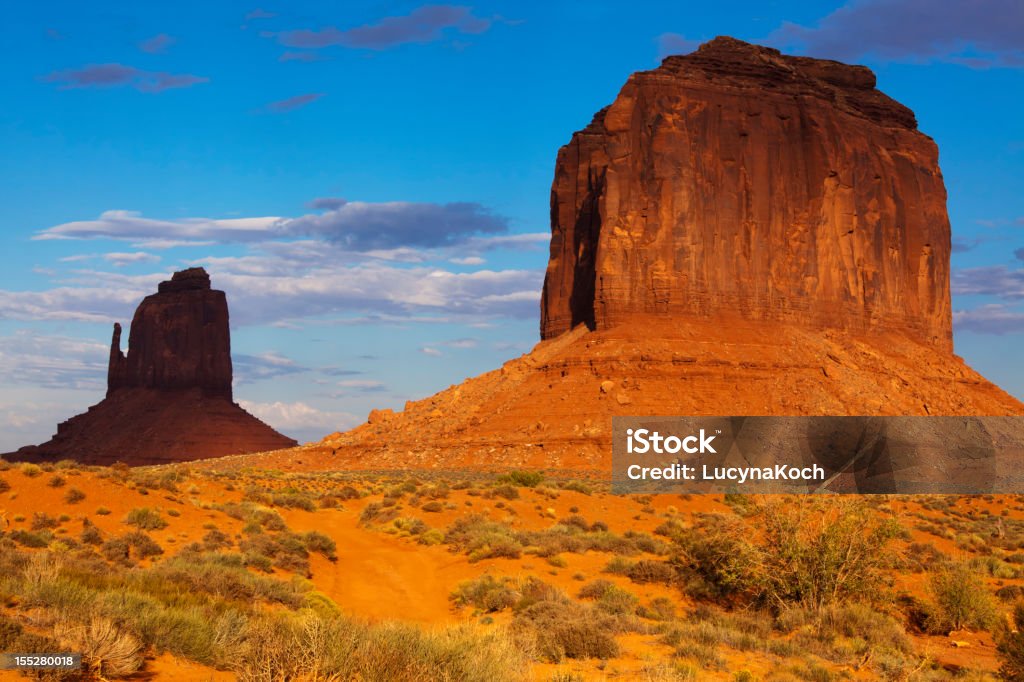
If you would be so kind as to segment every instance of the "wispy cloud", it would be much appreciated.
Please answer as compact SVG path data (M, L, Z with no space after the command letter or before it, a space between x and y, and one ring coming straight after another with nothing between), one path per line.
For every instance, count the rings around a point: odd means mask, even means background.
M290 62L294 61L303 62L310 62L322 60L322 56L314 52L286 51L279 56L278 61L283 62Z
M469 202L456 202L443 204L403 202L370 203L362 202L348 202L319 214L309 214L288 222L288 230L294 233L321 237L349 248L360 251L395 248L404 246L434 248L463 241L473 235L502 233L508 230L507 220L477 203Z
M489 30L493 20L474 16L470 7L453 5L426 5L415 9L406 15L385 17L376 22L344 30L331 27L314 30L293 30L276 34L277 40L285 46L303 48L322 48L334 46L375 50L382 50L410 43L427 43L441 39L447 30L463 34L479 34Z
M940 61L959 63L972 68L1005 67L1024 67L1024 5L1018 0L974 0L970 2L935 2L931 0L852 0L809 27L786 22L769 37L769 41L784 47L798 46L811 55L848 61L868 57L897 61L919 62Z
M347 202L341 199L325 198L314 200L313 205L326 210L293 218L271 216L228 219L193 218L166 220L147 218L136 212L120 210L105 211L95 220L72 221L41 230L32 238L37 240L110 238L140 243L214 241L222 243L247 243L286 238L312 237L354 252L372 252L379 257L397 260L417 260L417 249L461 246L470 254L489 249L534 247L549 238L546 233L506 235L508 220L475 202L428 203L410 202Z
M138 48L144 52L153 54L165 52L170 46L176 42L175 38L164 33L160 33L145 40L139 43Z
M102 389L105 384L109 346L99 342L62 336L43 335L27 330L20 330L11 335L0 337L0 383L7 385L31 386L43 388L97 390Z
M999 297L1008 300L1018 300L1024 298L1024 269L1011 269L1003 265L962 269L953 271L951 278L951 290L954 295L986 295Z
M247 13L244 18L247 21L258 19L267 19L275 17L275 13L264 10L261 8L256 8Z
M971 331L978 333L999 335L1024 332L1024 313L1003 304L987 304L974 309L957 311L953 312L953 321L955 329Z
M127 240L212 240L220 242L240 242L260 240L274 236L274 227L281 219L276 217L265 217L234 219L187 218L180 220L163 220L146 218L134 211L112 210L103 212L96 220L73 221L42 230L34 236L34 240L109 238Z
M308 371L308 368L301 366L292 359L273 351L269 351L255 355L239 353L234 353L232 359L234 374L234 383L239 386L257 381L278 378Z
M699 41L689 39L678 33L673 33L669 32L660 34L657 39L659 59L670 55L683 54L687 54L694 51L699 45Z
M172 89L190 87L197 84L208 82L209 78L188 74L174 74L166 72L145 71L138 68L117 63L87 65L80 68L54 72L45 77L45 81L55 83L62 89L130 87L141 92L157 93Z
M360 423L364 419L347 412L326 410L318 408L301 401L264 403L245 400L240 400L239 404L244 409L276 429L302 441L311 441L331 432L348 429Z
M103 259L117 267L122 267L133 264L148 263L157 263L162 259L157 255L144 252L112 252L103 254Z
M266 105L266 109L273 113L283 113L293 111L302 108L323 97L325 93L308 93L291 97L286 99L273 102Z

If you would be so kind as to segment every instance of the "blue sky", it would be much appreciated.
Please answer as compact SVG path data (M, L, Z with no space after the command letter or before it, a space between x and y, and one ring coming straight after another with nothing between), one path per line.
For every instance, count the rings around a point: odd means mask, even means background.
M880 88L916 111L921 129L939 142L954 235L953 282L957 353L1005 389L1024 398L1024 115L1024 6L1018 0L795 2L482 2L464 6L390 2L19 3L6 8L2 27L0 145L0 451L49 438L57 423L102 398L112 321L127 323L138 301L177 268L203 264L231 304L237 400L282 431L305 440L355 425L374 407L395 407L497 366L537 342L539 289L546 260L549 191L556 149L613 98L631 71L654 68L662 57L723 33L809 55L867 64L877 72Z

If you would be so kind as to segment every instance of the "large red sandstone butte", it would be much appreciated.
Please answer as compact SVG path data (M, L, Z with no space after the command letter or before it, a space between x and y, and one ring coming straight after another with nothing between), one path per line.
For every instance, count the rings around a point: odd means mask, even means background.
M201 268L192 268L175 273L170 281L161 282L157 293L146 297L136 310L131 326L127 356L120 350L121 326L115 323L110 354L107 397L84 413L59 424L57 433L49 442L20 449L14 458L35 461L75 460L90 464L125 463L131 465L166 463L285 448L296 445L296 441L278 433L233 402L228 308L225 293L211 288L209 275Z
M892 330L947 352L952 348L949 278L950 229L936 143L918 130L913 112L876 89L874 73L864 67L789 55L729 38L716 38L689 55L667 57L658 69L632 74L615 100L558 152L551 202L552 236L542 303L541 337L552 338L579 324L607 330L639 314L711 317L724 313L750 319L856 331Z
M374 411L365 425L294 450L243 461L287 468L503 468L514 466L607 470L611 459L611 417L618 415L1024 415L1024 405L979 375L952 353L949 281L950 228L935 142L917 130L913 112L875 89L875 76L864 67L798 57L728 38L717 38L690 55L668 57L658 69L632 75L613 104L602 111L559 152L551 196L552 240L541 310L541 341L531 353L423 400L407 403L403 412Z

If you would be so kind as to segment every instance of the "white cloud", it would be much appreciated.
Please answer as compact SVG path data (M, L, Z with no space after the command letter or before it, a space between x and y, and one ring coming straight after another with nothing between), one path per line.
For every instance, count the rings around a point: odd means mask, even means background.
M473 338L461 338L445 342L445 345L449 347L461 349L470 349L478 347L478 340Z
M418 349L423 354L434 357L439 357L443 355L441 351L435 348L431 347L422 347Z
M263 403L244 400L240 400L238 405L274 428L301 441L315 440L335 431L346 430L362 422L362 418L348 412L322 410L301 401L293 402L280 402Z
M365 392L379 391L385 388L385 383L374 380L369 380L350 379L336 382L338 386L344 388L349 388Z
M109 354L109 344L63 336L42 335L22 328L11 335L0 337L0 384L65 389L101 390L105 388L107 365Z
M1002 304L987 304L974 309L954 311L953 316L953 324L956 329L985 334L993 334L998 335L1020 333L1024 332L1024 311L1017 310Z
M229 219L188 218L180 220L162 220L146 218L137 212L122 210L104 211L96 220L76 221L65 223L42 230L32 238L37 240L109 238L127 240L157 239L162 240L210 240L229 242L243 242L270 238L277 232L281 219L277 217L264 217Z
M405 267L380 262L304 267L287 259L251 256L236 258L207 258L195 262L210 266L213 287L227 291L233 323L242 325L275 324L329 315L357 315L369 322L389 317L399 322L411 320L426 313L440 314L448 319L501 316L526 318L536 314L543 274L540 270L484 270L456 273L433 267ZM156 290L158 282L169 279L170 272L139 275L82 270L65 280L70 285L43 291L0 291L0 319L43 320L69 320L107 323L128 320L141 299Z
M150 253L142 252L123 253L122 251L103 254L103 259L110 263L115 267L123 267L130 264L149 263L155 263L161 261L160 257Z

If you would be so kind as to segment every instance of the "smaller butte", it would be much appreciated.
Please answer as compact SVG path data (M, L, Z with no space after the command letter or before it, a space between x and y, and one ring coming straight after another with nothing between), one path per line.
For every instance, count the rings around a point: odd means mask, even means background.
M224 292L212 289L209 275L203 268L192 268L174 273L171 280L160 283L157 293L146 297L138 307L131 323L128 354L121 352L121 325L115 323L110 353L106 398L83 413L59 424L56 435L43 445L23 447L12 458L37 462L69 459L89 464L105 465L120 462L132 465L168 463L287 448L298 444L245 411L233 401L228 304Z

